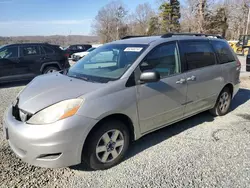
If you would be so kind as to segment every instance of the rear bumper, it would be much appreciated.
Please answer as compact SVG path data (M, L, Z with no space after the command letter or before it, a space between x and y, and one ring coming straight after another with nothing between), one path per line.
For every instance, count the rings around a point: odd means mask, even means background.
M52 168L69 166L81 163L81 159L82 149L84 142L91 128L96 124L96 120L76 115L66 119L56 122L52 124L44 125L30 125L16 120L12 115L12 108L9 108L5 114L3 124L4 131L7 136L10 147L19 158L28 163L36 166Z

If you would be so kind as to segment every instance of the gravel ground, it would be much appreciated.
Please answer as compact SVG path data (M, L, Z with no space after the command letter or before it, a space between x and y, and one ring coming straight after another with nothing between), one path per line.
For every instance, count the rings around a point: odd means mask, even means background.
M90 171L83 166L78 166L69 168L53 169L49 169L34 167L23 162L15 156L9 148L1 133L0 136L0 187L96 187L162 187L249 187L250 183L250 101L250 91L246 88L242 88L239 92L234 100L230 113L223 117L213 117L206 112L160 130L148 135L133 143L125 160L117 166L111 169L103 171ZM3 117L3 113L6 108L26 83L22 83L18 85L3 85L0 89L0 117ZM244 77L242 87L248 87L250 81L249 77ZM0 124L0 130L2 133L2 127Z

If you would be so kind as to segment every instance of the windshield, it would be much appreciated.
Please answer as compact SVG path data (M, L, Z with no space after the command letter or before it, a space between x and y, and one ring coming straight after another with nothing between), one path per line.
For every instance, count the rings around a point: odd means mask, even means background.
M83 78L86 80L92 80L100 82L106 82L118 79L122 76L125 72L134 62L142 53L145 49L147 45L117 44L108 44L98 48L90 53L84 58L79 61L79 62L69 69L68 74L70 76L81 78Z

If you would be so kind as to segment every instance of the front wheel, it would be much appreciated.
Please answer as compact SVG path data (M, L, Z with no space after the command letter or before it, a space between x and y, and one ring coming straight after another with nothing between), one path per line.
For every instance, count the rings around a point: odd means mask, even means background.
M222 116L228 113L229 111L232 99L232 94L227 86L226 88L224 88L222 92L220 94L217 100L216 104L213 109L210 110L210 113L213 115L218 116Z
M101 170L105 169L110 168L121 162L128 148L130 139L128 130L126 126L123 122L116 120L110 120L112 121L107 121L101 124L98 129L91 133L88 138L86 145L83 150L83 160L87 163L89 167L95 170Z

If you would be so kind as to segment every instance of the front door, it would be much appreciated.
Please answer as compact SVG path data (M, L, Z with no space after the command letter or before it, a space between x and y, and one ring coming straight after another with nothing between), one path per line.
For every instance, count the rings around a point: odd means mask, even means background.
M187 93L187 104L185 110L185 116L189 116L200 112L213 107L217 98L217 97L223 86L224 81L222 75L222 70L220 65L216 64L216 57L209 41L201 40L203 41L184 41L180 42L181 52L185 58L186 62L186 66L187 84L188 88Z
M26 77L34 77L40 70L41 61L43 61L43 56L45 56L41 54L39 46L34 45L28 46L30 45L26 45L21 47L21 53L20 62L16 65L17 67L16 69L18 70L20 75L22 75Z
M147 83L135 86L137 87L138 114L142 133L145 133L153 130L182 118L183 116L186 99L187 85L185 80L186 78L185 74L182 74L181 71L180 60L178 54L177 46L175 42L171 43L168 43L158 46L151 51L139 66L141 72L149 70L154 70L159 72L161 76L161 80L159 82L151 83Z

